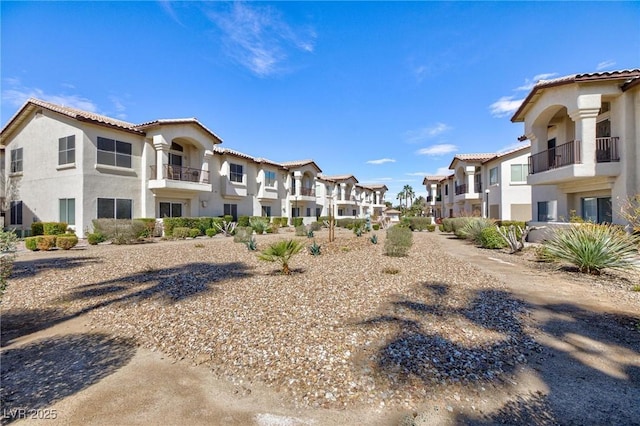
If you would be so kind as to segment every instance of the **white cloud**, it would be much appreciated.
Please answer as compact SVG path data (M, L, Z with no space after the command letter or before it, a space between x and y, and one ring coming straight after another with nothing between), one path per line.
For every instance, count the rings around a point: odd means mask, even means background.
M266 76L271 75L281 70L282 63L289 58L289 49L293 48L306 52L313 52L316 35L313 30L295 30L286 23L277 11L273 7L253 4L249 5L242 2L234 2L229 12L209 12L207 17L219 27L223 34L223 40L227 48L227 53L235 60L259 76Z
M504 96L497 101L490 105L490 111L492 116L497 117L502 117L507 116L515 112L520 106L525 99L513 99L513 96Z
M122 119L126 119L126 107L123 102L119 97L111 95L110 97L109 95L109 100L111 101L116 112L115 114L116 118Z
M437 156L445 155L457 151L457 146L450 144L437 144L429 147L420 149L416 153L420 155Z
M370 183L381 182L393 181L394 179L390 177L380 177L382 178L377 178L370 181L369 181Z
M535 85L538 81L543 80L549 79L559 74L556 73L544 73L536 75L530 79L525 77L525 81L524 85L520 86L515 89L517 91L530 91Z
M517 142L510 144L503 147L498 150L497 153L500 154L505 153L509 151L515 150L520 148L524 148L526 146L530 146L530 142Z
M405 173L405 175L410 176L416 176L423 177L429 174L426 172L412 172L410 173Z
M598 71L605 70L603 69L611 68L616 65L616 62L612 60L605 60L607 61L603 61L597 64L596 69Z
M442 175L447 176L451 174L452 174L452 170L451 170L447 167L441 167L436 170L435 175Z
M431 126L415 130L406 131L405 136L407 142L412 143L417 143L429 139L433 138L447 132L452 129L452 127L444 123L439 122Z
M383 159L372 160L366 161L366 164L372 164L377 165L387 163L395 163L396 161L395 159L385 158L381 158Z
M46 101L65 106L91 112L97 112L99 107L92 101L79 95L57 94L46 93L42 89L36 88L29 88L21 86L17 80L4 79L9 80L14 84L9 88L2 91L2 101L7 102L14 107L20 107L30 98L37 98Z
M182 22L179 19L174 9L173 10L172 2L167 0L158 0L158 1L160 5L163 9L171 18L173 20L177 23L182 26L184 26Z

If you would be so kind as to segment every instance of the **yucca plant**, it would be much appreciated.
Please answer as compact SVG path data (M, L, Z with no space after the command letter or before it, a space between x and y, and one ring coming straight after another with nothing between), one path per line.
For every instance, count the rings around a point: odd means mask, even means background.
M308 249L311 255L316 256L321 255L321 246L319 245L314 241L313 244L308 247Z
M288 275L291 273L289 266L289 262L291 258L302 250L303 244L296 240L283 240L273 243L259 254L258 259L271 262L280 262L283 274Z
M544 243L549 254L557 259L566 261L576 266L582 273L598 274L606 268L622 270L640 267L640 260L638 248L640 237L628 234L618 227L609 225L588 223L564 229L558 229L553 235L551 239Z
M481 244L481 234L483 229L494 226L494 222L492 219L480 218L470 218L466 224L459 230L459 235L466 239L471 241L476 244Z

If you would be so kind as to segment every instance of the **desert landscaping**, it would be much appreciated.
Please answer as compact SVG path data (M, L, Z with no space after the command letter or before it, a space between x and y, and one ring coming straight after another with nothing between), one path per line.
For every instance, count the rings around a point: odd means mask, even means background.
M325 229L309 240L282 229L278 234L256 236L258 250L279 239L297 238L307 246L316 240L323 252L315 257L305 250L291 258L292 275L282 275L276 264L259 261L255 251L222 236L132 245L82 245L67 251L19 253L2 304L3 406L43 409L67 403L129 363L137 349L161 354L172 364L194 369L229 385L230 399L254 398L252 406L243 408L257 424L280 424L259 422L258 412L284 413L292 424L335 424L364 411L370 424L483 424L524 422L532 424L633 424L639 420L640 372L640 292L634 290L640 281L638 272L607 272L599 276L585 275L557 265L539 264L529 252L510 256L506 251L481 249L443 233L413 232L413 246L406 258L383 255L385 232L377 232L378 244L371 243L369 235L358 236L339 228L335 242L328 243ZM79 351L83 363L96 364L99 371L86 367L69 379L74 384L64 387L66 374L49 376L53 383L37 378L39 367L75 370L67 355L49 349L85 345L91 356ZM66 336L46 335L46 330L81 317L84 332ZM260 391L271 395L268 407ZM59 420L72 421L59 410ZM208 420L216 423L215 412Z

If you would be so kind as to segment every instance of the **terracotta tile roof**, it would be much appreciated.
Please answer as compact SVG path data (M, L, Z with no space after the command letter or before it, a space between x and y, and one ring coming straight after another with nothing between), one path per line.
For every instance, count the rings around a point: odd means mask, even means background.
M427 182L441 182L441 181L446 179L448 176L442 175L427 175L423 180L422 184L426 186Z
M42 108L58 113L77 120L115 128L139 134L145 134L132 123L127 122L91 112L65 106L55 104L38 99L30 98L23 105L6 124L3 128L1 133L4 134L21 121L21 117L25 111L33 111Z
M357 186L359 186L366 189L375 190L380 190L385 189L383 190L388 191L388 187L386 185L382 184L361 184Z
M352 179L354 179L357 184L359 182L358 181L356 177L350 174L346 174L342 175L335 175L331 176L321 175L318 177L324 180L336 182L341 181Z
M275 162L264 158L259 158L234 150L227 148L223 148L216 145L213 148L213 152L220 155L229 155L249 160L258 163L263 163L272 165L280 168L284 167L280 164Z
M205 132L209 133L212 137L219 141L216 143L222 143L222 139L216 134L200 122L195 117L193 118L162 119L155 120L136 125L135 128L142 130L156 126L165 125L188 124L194 124L202 128Z
M316 161L309 159L304 160L292 161L280 163L284 168L291 169L296 168L308 165L312 165L316 168L317 172L321 172L322 171L315 162Z
M611 81L622 80L625 85L631 83L640 77L640 68L633 69L574 74L552 79L538 81L524 100L518 109L511 118L511 122L523 121L525 118L520 116L539 91L552 87L566 84L587 82L592 81Z

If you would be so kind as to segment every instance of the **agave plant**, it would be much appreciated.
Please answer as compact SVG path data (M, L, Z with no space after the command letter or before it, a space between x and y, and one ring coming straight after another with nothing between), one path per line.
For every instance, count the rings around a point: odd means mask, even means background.
M256 239L252 236L249 241L248 241L245 243L249 251L256 251L257 249L257 243Z
M599 274L605 268L622 270L640 267L640 258L638 248L640 241L640 237L628 234L616 226L587 223L565 229L560 229L555 232L551 239L544 243L549 254L557 259L566 261L576 266L582 273Z
M370 242L373 244L377 244L378 240L378 238L376 234L373 234L370 238Z
M300 252L303 248L303 244L296 240L282 240L272 244L260 253L257 257L261 260L272 262L280 262L283 274L288 275L291 273L289 266L289 261L292 256Z
M316 256L321 255L321 246L319 245L314 241L313 244L308 247L308 249L311 255Z

